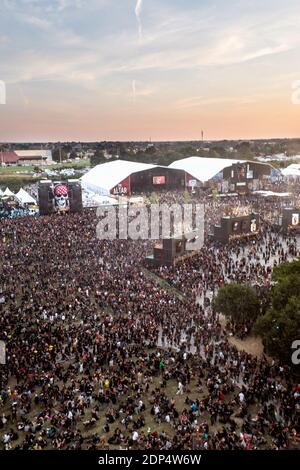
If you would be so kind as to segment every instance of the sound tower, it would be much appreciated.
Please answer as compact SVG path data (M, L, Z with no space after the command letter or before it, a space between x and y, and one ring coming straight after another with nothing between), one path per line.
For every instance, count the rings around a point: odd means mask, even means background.
M82 197L82 190L80 182L77 180L68 180L69 197L70 203L70 211L73 212L80 212L83 210Z
M41 215L48 215L52 213L53 211L53 201L52 182L48 180L44 180L46 181L40 181L38 189L39 210L40 214Z
M223 217L222 218L219 225L214 226L214 240L220 242L224 244L228 243L231 238L238 237L247 236L256 234L259 230L259 215L254 213L244 216L231 217L227 216Z
M283 208L282 218L282 222L281 224L283 229L285 233L287 233L291 230L295 230L295 229L299 230L300 226L300 209L298 208L285 208L284 210Z
M38 189L39 209L40 215L48 215L56 211L54 201L55 197L53 189L57 185L61 184L67 186L69 204L70 212L74 213L76 212L80 212L83 210L82 195L82 190L80 181L75 179L62 182L53 182L49 180L44 180L40 181Z
M198 233L193 231L188 234L184 235L180 237L164 239L163 238L162 242L154 246L153 252L153 256L146 256L146 261L153 266L158 266L165 265L169 266L173 265L184 256L187 252L186 250L187 242L192 240L198 238Z

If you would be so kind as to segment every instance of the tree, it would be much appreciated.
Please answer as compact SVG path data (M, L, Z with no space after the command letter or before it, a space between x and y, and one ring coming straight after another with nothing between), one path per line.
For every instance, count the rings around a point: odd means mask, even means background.
M54 161L59 163L67 159L67 155L64 149L60 148L55 148L52 153L52 157Z
M243 324L244 322L255 321L260 312L260 305L259 300L255 291L252 287L232 283L220 288L216 297L213 303L215 310L223 314L227 317L230 318L235 325Z
M152 204L157 204L158 202L158 196L156 192L152 192L150 196L149 197L149 202Z
M272 278L276 281L280 281L284 279L293 275L299 276L300 274L300 261L299 259L291 262L280 264L281 265L275 267L274 269ZM299 294L300 296L300 291Z
M300 340L300 296L296 297L290 298L284 308L277 310L272 307L263 315L258 318L254 327L254 332L262 337L263 344L266 352L270 355L277 358L283 362L291 365L292 344L296 340Z
M73 160L77 158L78 156L76 152L75 151L71 151L69 155L69 159L73 159Z
M104 156L104 152L101 150L96 150L95 154L91 157L90 162L92 167L93 167L97 165L105 162L106 160Z
M184 203L186 204L190 203L191 199L191 197L190 193L186 190L187 191L184 191L183 195Z
M296 260L289 263L285 263L275 268L272 277L275 284L271 291L271 300L270 305L265 314L258 318L254 327L254 332L262 337L264 347L267 353L283 362L291 365L292 343L296 340L300 340L300 260Z
M236 149L240 158L250 160L254 158L254 153L252 152L251 145L249 142L240 142L236 147Z

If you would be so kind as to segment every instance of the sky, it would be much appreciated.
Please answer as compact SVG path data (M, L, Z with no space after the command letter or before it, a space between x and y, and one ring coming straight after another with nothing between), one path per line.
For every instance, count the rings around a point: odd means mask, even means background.
M0 92L4 82L6 91L6 104L0 104L0 141L34 141L159 140L200 140L202 128L206 140L288 137L300 137L300 106L292 103L293 84L300 80L300 0L51 0L0 0Z

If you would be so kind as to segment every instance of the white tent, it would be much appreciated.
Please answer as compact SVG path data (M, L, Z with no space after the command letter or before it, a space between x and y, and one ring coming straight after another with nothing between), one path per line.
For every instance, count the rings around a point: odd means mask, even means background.
M184 159L178 160L169 165L169 168L179 169L184 171L188 173L199 181L204 182L208 181L226 168L234 164L242 162L245 163L245 160L238 160L230 159L199 157L193 156L195 157L189 157Z
M144 198L141 196L134 196L129 199L129 203L133 205L143 205L144 203Z
M82 196L83 202L83 206L86 207L95 207L103 205L118 205L119 203L117 199L116 198L105 195L96 194L85 190L83 190Z
M3 192L0 188L0 196L4 195L3 194Z
M14 193L7 187L3 194L3 196L14 196Z
M118 201L114 198L108 196L98 195L100 194L95 194L92 198L93 201L98 205L118 205Z
M35 199L26 191L22 188L21 188L15 196L20 203L23 204L35 204L37 203Z
M258 190L260 191L254 191L253 194L257 194L262 196L265 197L290 197L291 195L292 194L288 192L282 193L270 191Z
M102 195L109 195L111 190L120 183L132 174L135 173L156 167L156 165L120 160L115 161L97 165L80 178L82 182L82 187L87 190Z
M286 168L281 171L283 176L294 176L299 177L300 175L300 164L295 163L290 165Z

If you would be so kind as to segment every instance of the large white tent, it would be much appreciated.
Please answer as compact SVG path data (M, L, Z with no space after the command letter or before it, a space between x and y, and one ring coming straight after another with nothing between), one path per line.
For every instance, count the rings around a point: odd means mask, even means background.
M289 176L300 177L300 164L295 163L290 165L281 171L282 175L285 176Z
M22 188L21 188L15 196L18 201L22 204L35 204L37 203L35 199L26 191Z
M245 160L238 160L230 159L198 157L194 156L195 157L189 157L184 159L178 160L169 165L169 168L171 168L183 170L199 181L204 182L208 181L226 168L236 163L245 162Z
M109 162L95 166L91 170L81 177L82 187L87 190L102 195L109 195L111 190L133 173L135 173L156 167L156 165L120 160Z

